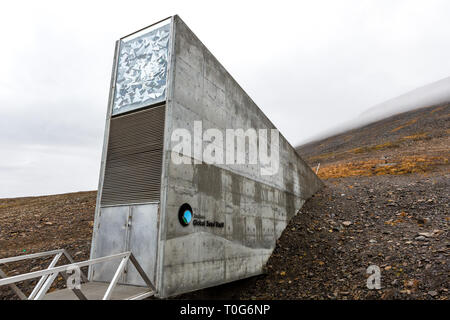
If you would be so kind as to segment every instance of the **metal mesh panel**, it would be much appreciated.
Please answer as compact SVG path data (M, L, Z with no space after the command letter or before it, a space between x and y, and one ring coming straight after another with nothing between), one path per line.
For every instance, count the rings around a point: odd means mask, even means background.
M111 121L105 172L102 192L101 205L110 205L140 203L159 201L162 164L165 106L159 106L114 118Z

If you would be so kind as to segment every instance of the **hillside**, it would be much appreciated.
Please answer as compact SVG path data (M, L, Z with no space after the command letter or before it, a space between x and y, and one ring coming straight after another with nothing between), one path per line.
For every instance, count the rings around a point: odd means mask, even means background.
M299 147L296 151L315 169L320 162L319 176L324 179L352 176L367 176L387 174L403 174L435 171L442 167L448 167L450 139L450 103L418 109L390 117L365 126L361 128L356 129Z
M298 151L314 170L320 162L319 175L327 185L307 202L298 215L294 217L278 241L277 246L267 265L267 273L260 276L183 295L176 298L281 299L449 299L449 225L450 219L449 201L450 179L449 164L450 104L443 104L400 114L357 129L300 147ZM77 261L88 259L94 214L96 191L39 197L0 199L0 257L36 252L65 247ZM366 268L373 263L381 268L381 290L368 290L366 286ZM25 265L10 265L1 268L10 275L46 267L50 261L36 259ZM10 288L0 287L0 299L15 299ZM30 282L19 285L30 294ZM62 287L64 283L60 277L57 286Z

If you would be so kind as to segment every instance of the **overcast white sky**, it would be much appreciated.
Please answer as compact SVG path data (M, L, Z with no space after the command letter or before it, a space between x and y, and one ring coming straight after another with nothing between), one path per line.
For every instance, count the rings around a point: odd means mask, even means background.
M182 18L247 92L292 144L296 145L330 127L350 119L372 106L420 86L450 76L450 1L443 0L309 1L155 1L78 1L3 1L0 13L0 73L0 197L52 194L97 188L105 116L114 44L118 38L170 15L179 14Z

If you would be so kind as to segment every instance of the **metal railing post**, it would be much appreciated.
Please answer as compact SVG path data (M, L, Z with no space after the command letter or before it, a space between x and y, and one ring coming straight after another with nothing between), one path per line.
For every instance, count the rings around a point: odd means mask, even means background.
M80 289L72 288L72 292L77 296L79 300L88 300L86 296L82 293ZM66 272L61 272L62 277L63 277L67 283L68 277L66 273Z
M28 298L29 300L33 300L41 288L42 286L49 276L50 275L45 275L41 277L31 293ZM55 266L59 259L62 255L64 253L60 252L54 258L50 264L47 269L49 269Z
M115 274L110 284L107 289L103 298L103 300L109 300L114 289L128 261L130 256L128 255L124 257L123 257Z
M63 253L68 260L71 264L74 264L75 262L68 252L64 249L63 248ZM81 278L82 278L84 282L89 282L88 279L84 273L80 270L81 274Z
M130 259L132 263L144 281L153 291L156 291L156 289L149 278L136 259L132 253L130 253Z
M14 284L9 284L9 285L11 288L21 300L27 300L27 298L25 294ZM1 268L0 270L0 279L3 278L7 278L6 272L5 274Z
M35 300L41 300L44 296L57 276L59 272L55 272L50 276L48 278L42 286L42 287L37 294L34 299Z

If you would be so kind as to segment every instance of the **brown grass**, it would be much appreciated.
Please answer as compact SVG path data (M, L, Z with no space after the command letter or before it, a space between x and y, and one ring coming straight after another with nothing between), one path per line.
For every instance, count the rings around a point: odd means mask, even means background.
M382 150L391 148L395 148L399 146L397 143L393 142L386 142L386 143L364 147L360 147L353 149L347 151L355 154L366 153L368 152Z
M327 159L334 158L338 156L350 153L359 154L364 153L368 153L374 151L382 150L391 148L395 148L399 147L399 146L398 142L386 142L386 143L375 145L355 148L353 149L347 150L340 152L331 152L322 154L308 158L308 160L312 162L314 161Z
M392 130L391 129L391 133L393 133L400 130L413 124L417 122L417 119L412 119L414 120L411 120L406 123L405 124L398 127Z
M441 107L434 108L430 113L431 114L435 113L435 112L443 110L445 106L441 106Z
M335 156L341 153L337 153L331 152L330 153L326 153L315 156L309 158L308 160L313 161L317 160L321 160L329 158L333 156ZM344 151L343 153L345 153Z
M426 133L420 133L408 136L405 136L400 139L404 140L414 140L412 141L424 140L428 138L430 138L428 133L424 132Z
M390 163L385 163L381 160L375 160L360 161L345 163L333 164L326 166L320 168L318 175L321 179L340 178L354 176L394 175L398 175L412 173L424 173L433 170L436 166L448 164L448 158L442 156L438 157L434 156L424 156L420 157L416 156L408 156L396 159L395 159Z

